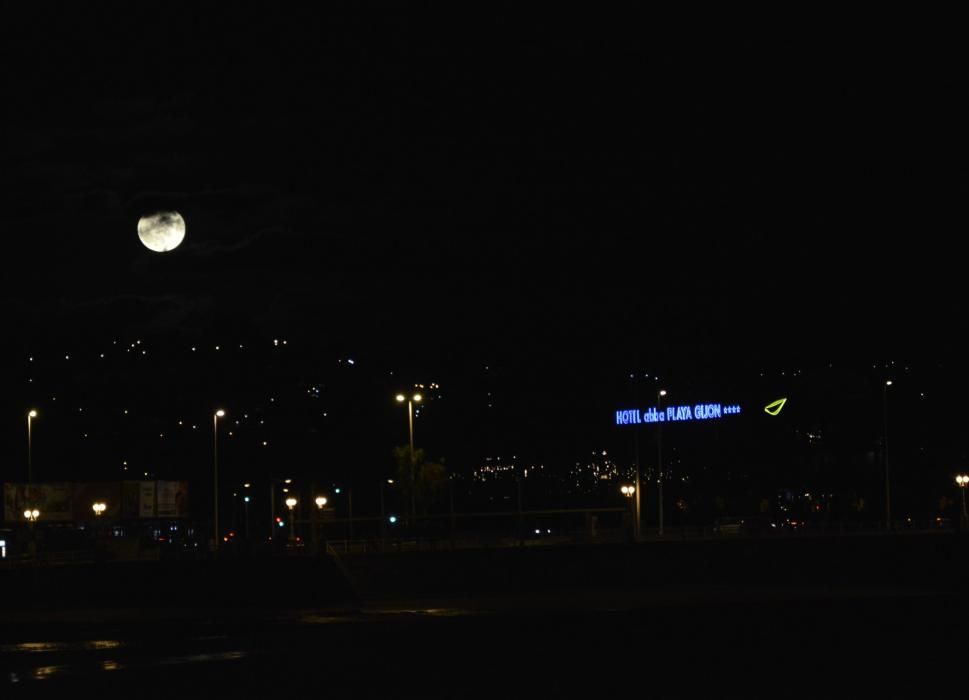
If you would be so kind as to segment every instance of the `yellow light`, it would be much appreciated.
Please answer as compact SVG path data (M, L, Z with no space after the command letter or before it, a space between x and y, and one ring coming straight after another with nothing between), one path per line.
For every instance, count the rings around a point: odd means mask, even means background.
M38 414L36 410L30 410L28 414L29 417L32 418L36 418Z
M767 405L764 409L766 413L772 416L777 416L783 408L786 403L787 398L781 398Z
M419 402L423 399L422 398L421 394L415 394L413 397L413 401L415 402Z
M216 411L215 415L220 418L225 416L225 411L221 409L220 409Z
M322 496L318 496L315 500L316 505L321 509L325 506L327 502L327 498Z
M297 503L297 499L292 497L290 497L285 500L285 505L286 503L287 507L291 509L295 507Z
M405 396L402 394L398 394L397 396L396 394L396 399L398 402L402 402L405 401Z
M29 520L31 517L31 510L28 509L23 512L24 517Z

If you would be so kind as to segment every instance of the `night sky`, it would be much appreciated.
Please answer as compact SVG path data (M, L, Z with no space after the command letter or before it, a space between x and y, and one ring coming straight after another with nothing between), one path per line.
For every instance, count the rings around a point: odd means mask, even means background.
M465 470L504 450L567 463L586 451L618 442L610 414L663 385L697 400L760 400L791 389L791 372L804 371L815 389L825 368L850 368L823 395L873 408L857 439L867 451L879 424L880 380L905 365L922 372L903 389L912 398L929 389L933 407L952 428L938 439L954 446L966 387L964 254L967 144L964 49L941 38L875 30L795 34L784 24L769 32L712 32L633 13L523 15L515 6L490 5L463 14L331 4L283 9L237 4L183 11L162 3L141 3L137 15L121 2L6 13L2 53L2 294L4 375L2 443L6 462L21 463L24 409L41 403L63 446L85 426L50 417L49 393L108 414L126 401L139 406L146 436L182 417L208 426L213 406L268 412L265 394L291 392L303 437L280 460L323 449L330 473L346 474L353 459L375 466L406 439L406 421L391 395L415 383L440 382L441 398L418 423L429 448ZM136 238L137 218L160 209L177 209L187 220L187 239L174 253L152 254ZM112 427L85 460L115 464L136 434ZM97 368L98 355L138 341L149 347L154 368L136 367L116 349L111 369ZM48 468L69 477L68 454L47 453ZM214 345L254 353L226 361L213 355ZM319 408L305 409L306 390L324 384ZM288 356L280 360L273 339L286 339ZM81 369L56 364L73 352Z

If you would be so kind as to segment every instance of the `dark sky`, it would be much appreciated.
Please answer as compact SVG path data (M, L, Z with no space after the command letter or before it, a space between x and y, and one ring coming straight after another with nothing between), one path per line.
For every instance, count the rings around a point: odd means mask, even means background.
M246 4L179 10L166 3L100 4L6 13L3 43L2 211L2 310L11 358L33 349L142 333L162 338L290 335L338 354L352 352L420 379L448 376L453 388L488 363L553 405L642 368L690 382L803 363L959 357L966 325L963 244L967 187L965 52L961 45L904 26L816 31L779 21L771 30L718 30L626 12L576 16L522 13L516 6L489 5L461 14L329 4L279 8ZM188 222L186 242L170 255L151 254L136 239L138 216L162 208L177 208Z

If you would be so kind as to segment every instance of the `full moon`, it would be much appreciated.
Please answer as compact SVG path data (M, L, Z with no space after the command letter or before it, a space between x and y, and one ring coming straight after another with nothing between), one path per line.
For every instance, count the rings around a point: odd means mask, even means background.
M174 211L164 211L141 217L138 223L138 236L142 243L149 249L156 252L167 252L176 248L183 241L185 234L185 221L179 213Z

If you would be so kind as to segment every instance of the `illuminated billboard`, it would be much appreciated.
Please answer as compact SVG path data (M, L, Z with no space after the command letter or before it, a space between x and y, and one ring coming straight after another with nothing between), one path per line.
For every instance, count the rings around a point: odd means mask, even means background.
M644 410L636 409L617 410L615 414L616 418L616 425L631 425L657 423L716 420L729 416L741 414L741 407L737 404L705 403L699 403L691 405L670 406L663 408L651 407Z

